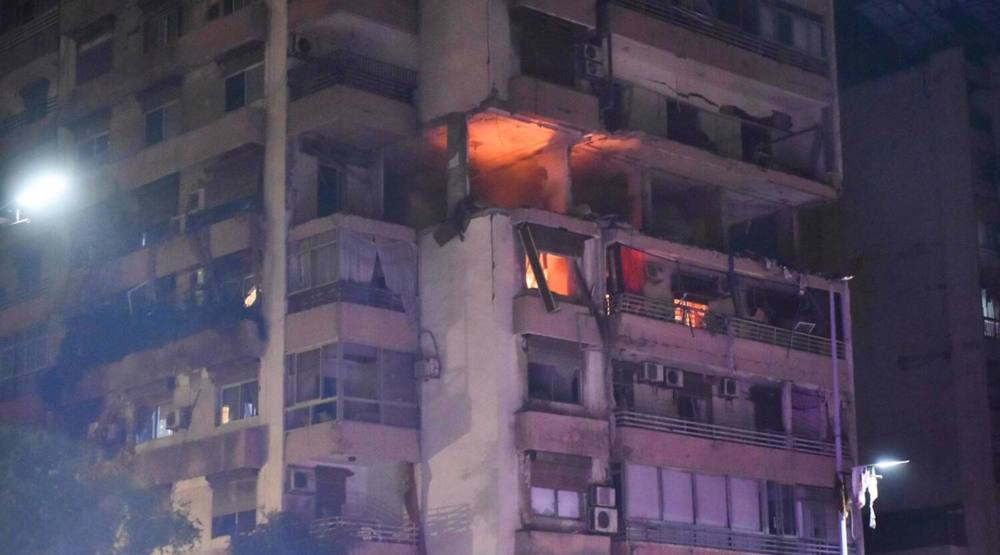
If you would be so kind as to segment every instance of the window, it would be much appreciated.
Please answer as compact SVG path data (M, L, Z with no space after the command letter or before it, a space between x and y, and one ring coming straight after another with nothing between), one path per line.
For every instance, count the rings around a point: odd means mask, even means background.
M582 518L583 513L582 509L583 493L589 485L591 473L591 459L587 457L557 453L533 451L528 453L530 480L530 496L532 513L539 516L578 520Z
M578 297L582 292L578 291L576 274L583 252L585 236L561 230L530 224L523 224L517 229L524 255L524 284L526 289L535 289L540 292L548 310L555 311L555 301L551 295L556 295L566 298Z
M342 183L343 175L340 169L336 167L327 165L321 165L318 169L317 204L317 217L324 217L341 211L342 205L341 199L342 195Z
M821 18L801 10L787 9L772 3L762 2L759 6L759 17L760 33L763 37L803 52L817 58L825 58L824 28Z
M731 525L733 529L756 531L761 531L760 510L760 483L755 480L736 478L730 478L730 503Z
M139 444L157 439L171 436L174 432L167 428L166 418L170 409L169 405L164 404L154 406L150 408L138 411L136 422L136 432L135 443Z
M726 478L722 476L695 474L695 490L696 524L703 525L724 527L728 525L727 516L727 501Z
M629 518L656 520L661 519L660 491L657 468L648 466L628 464L625 471L626 512Z
M182 33L182 22L183 18L182 7L180 3L169 2L155 12L147 15L143 25L144 52L150 53L160 49L166 45L173 43Z
M537 336L527 336L528 356L527 370L528 376L528 398L545 401L577 404L581 403L581 376L584 365L583 350L575 343Z
M247 382L223 387L220 395L217 418L219 424L225 424L234 421L257 416L258 412L259 386L255 380Z
M76 66L76 84L82 84L106 73L111 70L113 57L113 29L108 29L78 42Z
M782 413L782 391L780 387L764 386L750 386L750 396L754 409L754 426L758 430L782 433L785 431Z
M766 495L767 517L767 524L768 532L775 535L793 536L797 534L797 525L795 507L795 490L794 486L772 482L767 482Z
M662 494L663 502L663 519L667 521L691 524L694 523L694 511L692 481L692 475L688 472L679 471L670 469L661 469Z
M224 15L229 15L251 4L253 0L220 0L209 5L206 15L206 19L210 21Z
M212 521L212 538L248 532L255 528L256 520L256 510L247 510L218 516L213 516Z
M179 133L181 121L180 116L180 103L175 101L157 107L147 112L144 119L144 134L145 144L148 146L158 143Z
M537 515L571 519L580 519L581 511L580 492L537 487L532 486L531 491L531 505L533 513Z
M106 130L85 137L77 142L77 148L78 158L81 163L90 164L100 164L109 161L110 145L110 133Z
M227 112L235 110L258 99L263 96L264 74L264 67L262 63L258 63L227 77L225 81L225 111Z
M40 370L48 366L48 337L46 325L40 325L0 338L0 381Z
M413 355L356 344L345 343L328 345L321 348L288 356L286 360L286 427L290 429L331 420L340 419L378 423L386 425L413 428L419 425L416 384L413 374Z
M835 540L838 533L837 513L835 507L835 495L830 489L800 486L797 489L798 502L800 507L802 524L801 528L803 537L818 540Z

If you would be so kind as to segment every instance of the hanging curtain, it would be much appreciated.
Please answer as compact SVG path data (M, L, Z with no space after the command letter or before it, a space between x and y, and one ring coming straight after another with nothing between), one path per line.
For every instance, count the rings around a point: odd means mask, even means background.
M416 320L418 308L416 279L417 257L416 245L397 241L380 241L377 245L377 251L388 288L401 296L404 309L411 319Z
M365 236L346 230L341 230L338 235L340 247L340 279L363 284L370 284L373 278L376 259L376 250L374 242Z

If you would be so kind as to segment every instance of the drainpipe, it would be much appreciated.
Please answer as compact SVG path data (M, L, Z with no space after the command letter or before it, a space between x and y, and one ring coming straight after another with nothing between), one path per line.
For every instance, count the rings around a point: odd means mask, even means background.
M843 463L842 442L843 444L841 413L841 398L838 351L837 345L836 304L834 288L832 284L828 291L829 295L829 305L830 337L834 411L833 412L834 422L836 475L846 482L843 472ZM840 551L842 555L848 555L847 524L848 515L844 507L841 507L839 516L840 524Z

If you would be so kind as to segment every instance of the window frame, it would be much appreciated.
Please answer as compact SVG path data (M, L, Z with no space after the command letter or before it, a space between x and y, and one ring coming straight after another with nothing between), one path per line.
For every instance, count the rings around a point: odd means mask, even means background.
M82 85L110 72L114 65L114 29L112 28L78 42L75 57L76 66L75 85ZM78 70L81 66L87 68L87 72L82 73ZM81 60L89 61L90 65L81 62ZM106 54L102 49L107 49Z
M174 409L172 402L164 402L151 405L145 408L142 412L149 411L142 420L147 420L143 424L143 428L150 423L155 423L149 429L150 432L148 438L140 440L140 428L136 429L134 435L135 444L139 445L170 437L174 435L174 431L166 427L166 413ZM161 422L163 430L161 430Z
M264 61L259 61L250 64L225 76L224 81L224 111L227 113L232 112L249 105L263 97ZM260 68L262 89L259 96L251 96L249 87L250 83L247 78L250 72ZM231 105L229 88L231 80L238 77L240 78L242 91L239 103Z
M219 387L216 402L216 422L217 426L223 426L243 420L255 418L260 414L260 387L258 378L252 379L228 383ZM228 419L224 421L223 416L224 401L226 392L236 388L238 395L238 415L234 417L231 413L227 415ZM245 415L246 403L244 396L244 388L251 384L256 384L256 399L253 405L253 414Z
M527 383L526 399L532 403L542 403L581 406L585 403L583 396L587 362L585 352L577 345L572 342L538 335L529 335L524 338L526 350L525 357L525 375ZM557 373L571 370L573 374L571 400L556 398L556 388L549 385L548 390L548 395L544 397L534 395L533 383L539 383L532 379L532 375L542 371L553 372L552 368ZM575 345L578 352L572 354L577 367L573 369L567 368L569 360L565 366L554 363L552 359L561 358L573 349ZM542 353L538 351L549 351Z

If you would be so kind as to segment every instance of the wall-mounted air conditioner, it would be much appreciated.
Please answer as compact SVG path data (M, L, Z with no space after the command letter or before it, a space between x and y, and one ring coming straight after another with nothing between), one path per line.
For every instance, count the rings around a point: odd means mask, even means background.
M726 398L733 398L737 397L739 389L738 388L738 384L736 380L731 378L724 378L720 380L719 389L719 396Z
M665 367L661 364L650 362L646 362L642 364L641 370L636 375L636 380L640 382L659 384L664 382L665 376Z
M590 528L592 532L604 534L616 534L618 530L618 513L617 509L605 507L592 507L590 511Z
M614 487L601 485L594 485L591 489L591 506L611 508L616 507L616 490Z
M684 373L682 370L674 368L666 368L663 382L666 387L680 389L684 387Z

